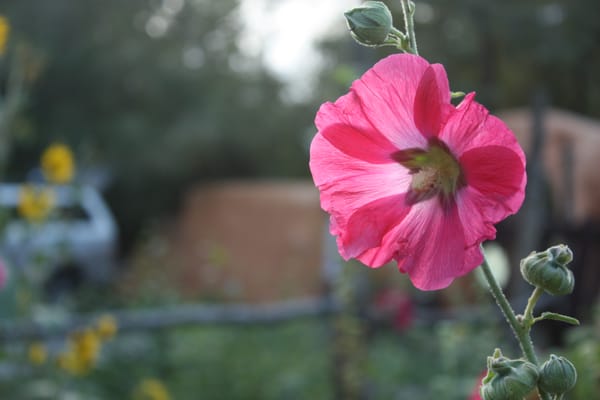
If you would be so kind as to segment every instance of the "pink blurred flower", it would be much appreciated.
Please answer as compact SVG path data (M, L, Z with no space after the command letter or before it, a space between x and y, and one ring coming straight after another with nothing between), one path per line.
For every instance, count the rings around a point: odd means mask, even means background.
M3 289L6 284L8 276L8 273L5 262L0 256L0 290Z
M322 208L330 214L330 231L337 236L338 251L345 259L356 258L371 267L379 267L395 259L401 271L407 273L416 287L425 290L445 288L457 277L465 274L482 263L481 242L495 237L494 224L516 212L522 204L526 180L524 155L514 136L505 124L474 100L474 93L469 93L457 107L451 104L449 86L445 70L441 64L430 64L423 58L407 54L387 56L352 84L351 91L333 103L323 103L316 117L317 134L312 142L310 152L310 167L314 181L320 191Z
M393 328L399 332L403 332L412 326L414 319L414 307L413 302L409 295L398 290L390 289L385 289L376 295L374 303L375 310L379 316L390 320Z

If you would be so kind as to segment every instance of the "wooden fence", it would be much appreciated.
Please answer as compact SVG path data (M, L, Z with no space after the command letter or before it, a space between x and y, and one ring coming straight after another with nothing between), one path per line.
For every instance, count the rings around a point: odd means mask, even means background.
M339 305L334 301L324 297L286 301L265 305L244 305L200 304L180 305L162 308L133 310L120 310L106 312L115 318L120 332L142 331L163 329L191 325L217 325L221 324L236 325L262 324L279 323L306 317L325 316L333 313L339 310ZM64 336L77 329L89 325L100 316L96 314L71 314L60 320L51 322L43 322L26 319L7 322L0 322L0 340L7 341L25 341L41 338L45 339Z

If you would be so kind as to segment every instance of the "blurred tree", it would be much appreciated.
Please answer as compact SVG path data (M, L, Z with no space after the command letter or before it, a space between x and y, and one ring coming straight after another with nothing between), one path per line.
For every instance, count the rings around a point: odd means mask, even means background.
M477 91L479 101L493 108L530 104L532 93L542 86L552 98L552 105L600 118L600 81L596 76L596 71L600 70L600 23L597 16L600 11L600 2L593 0L529 0L416 0L416 31L420 53L430 61L444 63L454 90ZM331 88L340 69L340 62L353 63L358 75L383 56L394 52L393 48L384 48L377 51L360 47L346 36L325 44L325 54L334 61L329 63L335 70L325 70L322 87ZM399 2L385 1L393 11L396 27L404 28ZM348 87L334 83L339 95Z
M73 145L82 165L108 165L113 179L109 194L126 238L131 236L145 219L158 216L176 207L182 191L192 182L223 177L299 176L307 174L305 132L311 123L313 106L285 104L280 97L281 86L257 60L242 56L236 44L241 24L236 13L237 0L163 0L54 1L10 0L2 5L12 22L15 33L42 49L46 56L45 67L30 95L29 105L22 117L26 122L27 132L17 136L13 176L23 176L23 171L36 163L39 151L49 141L59 139Z

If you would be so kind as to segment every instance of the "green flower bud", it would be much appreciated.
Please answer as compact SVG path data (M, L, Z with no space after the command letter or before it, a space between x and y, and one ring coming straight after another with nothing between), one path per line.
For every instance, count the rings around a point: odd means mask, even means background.
M547 251L551 253L556 261L558 263L564 266L571 262L573 258L573 254L569 247L565 245L561 244L549 248Z
M533 252L528 256L521 260L520 266L521 272L525 280L534 286L542 288L548 293L552 295L565 295L571 293L574 287L574 277L572 271L565 266L572 260L573 255L570 249L564 245L558 245L550 248L542 252Z
M389 9L383 2L377 1L367 1L359 6L348 11L344 14L346 18L352 37L360 44L368 46L376 46L383 45L392 29L392 15Z
M488 357L488 375L482 380L481 393L483 400L521 400L536 389L539 375L537 366L527 361L520 359L514 360L508 359L500 355L499 357Z
M540 368L540 374L539 387L543 390L551 394L559 395L568 391L574 387L577 380L577 373L573 364L567 359L561 356L558 357L553 354L549 358Z

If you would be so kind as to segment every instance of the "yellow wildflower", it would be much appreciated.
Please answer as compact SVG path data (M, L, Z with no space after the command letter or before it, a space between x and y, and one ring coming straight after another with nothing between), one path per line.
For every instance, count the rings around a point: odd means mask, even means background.
M19 214L31 222L41 222L48 216L55 202L54 194L52 190L48 188L36 187L29 185L25 185L21 187L17 209Z
M57 361L58 367L74 375L84 375L87 371L83 367L78 359L76 354L71 350L60 353L57 357Z
M49 182L57 184L64 184L68 183L73 179L75 167L75 164L72 152L66 145L60 144L53 144L46 149L42 155L41 160L42 171L45 177Z
M100 349L101 343L96 333L92 330L87 329L83 331L75 333L72 338L73 342L73 347L78 359L85 369L91 369L94 365L98 358Z
M0 56L4 54L6 50L9 35L10 31L10 26L9 22L7 18L1 15L0 16Z
M146 378L139 383L134 392L133 400L170 400L171 398L169 393L166 387L160 380L153 378Z
M29 345L28 352L28 357L30 362L34 365L41 365L45 363L47 359L47 350L43 343L35 342Z
M58 360L58 364L60 368L75 375L83 375L87 373L93 368L97 361L101 346L101 342L96 332L90 329L76 332L71 335L67 350L59 355Z
M112 339L115 335L118 329L117 322L113 316L109 314L106 314L97 319L96 326L96 332L99 338L103 340L107 340Z

